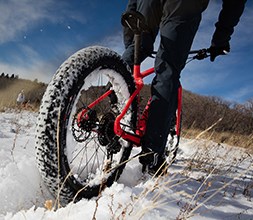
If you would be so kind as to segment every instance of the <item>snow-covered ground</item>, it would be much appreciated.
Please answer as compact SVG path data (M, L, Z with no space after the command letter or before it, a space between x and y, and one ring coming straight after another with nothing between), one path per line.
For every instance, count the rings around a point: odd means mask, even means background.
M24 219L28 220L47 219L102 219L185 219L219 219L228 220L239 219L248 220L253 219L253 155L248 154L244 149L217 144L210 141L182 139L180 147L180 152L176 162L169 167L167 176L157 179L141 179L141 167L136 159L129 162L120 180L102 193L101 197L88 200L84 199L77 203L72 203L55 211L45 208L45 202L54 205L54 200L42 182L35 163L34 136L36 117L36 113L7 111L0 114L0 219Z

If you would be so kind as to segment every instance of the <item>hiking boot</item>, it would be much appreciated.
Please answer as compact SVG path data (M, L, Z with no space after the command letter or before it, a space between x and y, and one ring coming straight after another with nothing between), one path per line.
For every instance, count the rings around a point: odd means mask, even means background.
M167 169L168 165L164 156L154 152L150 149L146 148L148 149L143 149L141 153L140 152L139 162L143 165L142 170L142 172L147 172L151 175L154 176L158 176L163 175L167 173Z

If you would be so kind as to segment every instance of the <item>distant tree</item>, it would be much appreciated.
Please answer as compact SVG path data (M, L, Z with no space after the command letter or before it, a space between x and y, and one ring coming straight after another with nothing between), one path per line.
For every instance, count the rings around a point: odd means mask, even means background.
M38 83L38 79L37 78L33 80L35 81L33 82Z
M5 78L9 78L8 79L10 78L8 73L7 75L6 73Z
M19 79L19 75L15 75L15 79Z
M4 71L1 75L1 77L5 77Z
M10 78L13 79L15 79L13 78L15 77L13 73Z

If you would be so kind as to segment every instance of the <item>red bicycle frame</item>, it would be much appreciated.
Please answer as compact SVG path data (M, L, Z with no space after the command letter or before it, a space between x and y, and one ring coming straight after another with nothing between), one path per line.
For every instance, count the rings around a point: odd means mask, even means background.
M146 121L150 99L148 102L140 118L138 118L136 130L134 133L129 132L122 129L120 122L128 110L131 104L136 97L140 92L143 87L144 83L143 82L143 78L155 72L153 67L142 72L140 70L140 62L137 60L133 70L133 74L136 86L136 90L134 92L130 97L121 113L116 117L114 124L114 132L117 136L135 144L136 146L140 146L140 141L145 132L146 126ZM77 115L77 124L81 124L82 120L89 120L89 114L86 114L87 112L111 94L113 93L113 90L108 90L96 100L91 103ZM176 115L176 126L175 128L177 137L180 137L181 123L182 101L182 85L178 89L178 103ZM196 59L201 60L210 56L208 49L199 49L201 50L192 51L188 54L197 54L189 59L193 60ZM135 41L138 42L138 40Z
M134 65L134 72L133 74L136 86L136 90L134 92L130 97L126 105L122 111L120 115L118 115L115 121L114 126L114 131L116 135L139 146L141 145L140 140L143 135L146 128L146 124L141 123L140 122L144 116L144 118L148 117L144 114L147 114L149 104L150 100L148 102L146 107L143 112L141 117L138 119L137 123L137 129L134 134L131 133L123 130L121 127L120 122L126 113L135 97L139 94L144 84L143 82L143 78L153 73L154 73L154 68L151 68L143 72L140 71L140 65ZM178 90L178 100L176 127L176 133L179 137L180 133L180 121L181 117L182 101L182 86L180 86ZM141 124L141 128L139 125Z
M136 89L130 97L122 111L116 118L114 124L114 132L117 136L138 146L140 146L141 138L144 135L146 127L146 120L148 113L149 104L150 100L148 102L141 116L142 117L138 117L136 130L132 132L125 131L121 126L121 121L124 116L127 112L133 101L140 92L144 84L142 79L154 72L154 68L147 69L146 71L141 72L140 69L141 60L140 59L141 37L141 34L146 28L144 16L137 12L128 12L122 15L122 24L132 30L134 34L134 43L135 41L134 50L134 65L133 72L134 80L136 85ZM179 139L180 136L181 122L182 100L182 85L178 89L178 103L176 117L176 134ZM88 107L79 113L77 118L77 122L80 123L83 117L89 117L86 113L105 98L111 94L114 90L109 90L96 100L89 105ZM209 56L207 54L208 50L207 49L203 49L198 51L191 51L190 54L197 54L191 59L203 59Z
M122 111L116 118L114 124L114 131L116 135L124 139L125 140L135 144L136 146L140 146L141 145L140 141L142 136L144 135L146 128L146 120L145 120L147 117L150 100L148 102L142 114L138 119L137 124L137 128L134 134L126 131L122 129L121 124L120 122L128 110L131 104L136 97L140 92L144 85L143 78L153 73L154 73L154 68L147 69L146 71L142 72L140 70L140 65L134 65L134 74L133 74L136 86L136 90L134 92L130 97ZM79 113L77 117L77 123L79 124L84 120L82 119L87 120L89 116L87 112L100 102L110 95L113 91L114 90L108 90L96 100L88 105L88 106ZM178 90L178 102L176 119L176 133L178 137L180 134L180 124L182 104L182 87L180 86Z

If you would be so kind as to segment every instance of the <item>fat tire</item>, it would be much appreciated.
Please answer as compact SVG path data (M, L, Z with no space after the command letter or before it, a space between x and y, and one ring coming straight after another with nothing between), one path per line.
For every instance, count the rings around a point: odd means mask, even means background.
M68 111L70 99L75 95L91 72L102 69L107 69L115 71L122 78L122 82L127 85L127 89L130 95L135 91L135 85L133 79L128 67L117 53L105 47L94 46L83 49L74 54L61 65L49 84L43 97L37 121L35 150L36 148L36 160L39 171L44 182L51 192L62 204L66 204L72 201L77 201L83 198L89 199L95 196L98 196L102 189L107 186L111 186L113 182L117 180L123 171L125 165L124 161L128 159L130 155L132 147L130 144L122 150L122 155L120 160L121 164L101 183L90 186L79 182L69 171L69 166L66 154L66 128L64 126L64 119ZM131 109L131 122L134 127L136 120L136 102L133 102Z

